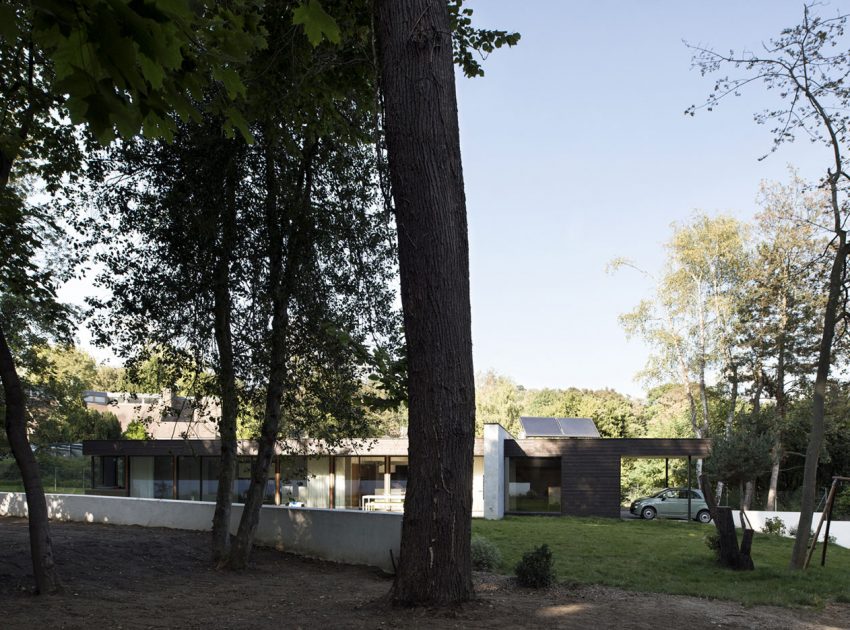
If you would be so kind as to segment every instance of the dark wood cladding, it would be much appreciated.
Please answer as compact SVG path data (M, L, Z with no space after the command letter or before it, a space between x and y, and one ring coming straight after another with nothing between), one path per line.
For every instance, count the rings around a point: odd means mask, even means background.
M658 458L707 457L710 451L710 440L698 439L634 438L630 439L536 439L506 440L505 445L505 457L561 457L561 513L576 516L595 516L620 518L620 479L622 458Z
M687 438L642 438L562 439L522 439L505 441L505 457L543 457L572 456L581 453L593 453L599 456L647 458L707 457L710 452L711 441L707 439Z
M185 456L220 456L220 444L218 440L178 440L87 440L83 442L83 456L100 456L111 455L134 456L170 455ZM379 438L352 442L330 448L314 440L294 441L276 445L276 454L354 456L352 455L408 456L408 441L403 438ZM238 446L238 455L256 455L257 451L256 443L251 441L239 441ZM476 437L474 451L474 456L484 456L484 440Z
M562 457L562 513L577 516L597 516L619 518L620 514L620 458L609 454L597 454L589 451Z
M129 456L146 456L165 455L188 456L215 456L220 455L220 446L218 440L176 440L84 440L83 445L83 456L108 456L112 455Z

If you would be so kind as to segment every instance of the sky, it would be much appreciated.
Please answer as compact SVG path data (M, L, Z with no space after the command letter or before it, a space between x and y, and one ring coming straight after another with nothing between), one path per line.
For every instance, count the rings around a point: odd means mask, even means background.
M757 86L713 111L684 116L686 107L703 102L714 82L691 67L691 53L682 40L722 50L760 50L761 44L802 19L802 2L781 1L551 1L468 0L477 26L521 32L518 47L497 50L484 61L485 78L466 79L458 72L458 102L470 238L473 351L476 371L496 370L528 388L554 387L609 388L640 398L647 387L635 378L652 351L638 339L628 340L617 318L653 294L650 281L628 268L609 275L605 268L613 258L626 257L652 273L661 270L673 222L686 222L697 211L729 214L746 221L755 214L760 181L787 181L789 164L811 180L825 173L831 154L808 142L794 143L759 161L771 148L769 129L754 122L753 114L775 102L776 94ZM847 3L831 2L822 11L847 10Z
M579 2L572 0L467 0L477 26L521 32L519 46L496 51L484 61L485 78L457 78L459 116L469 223L474 364L477 371L494 370L529 388L553 387L610 388L640 398L646 385L634 379L652 351L638 339L628 340L617 319L653 293L648 279L627 269L608 275L605 268L612 259L626 257L650 272L660 271L673 222L685 222L697 211L730 214L746 221L754 215L761 180L786 181L790 163L811 180L822 175L830 159L824 149L802 141L758 161L771 148L770 130L755 123L752 114L772 104L775 95L758 86L713 111L685 117L684 109L705 100L714 83L691 67L691 54L682 40L723 50L758 50L763 42L801 20L803 3L786 0L758 1L634 0ZM86 278L63 288L59 297L79 303L92 286ZM102 361L110 359L110 352L90 347L85 330L80 330L80 343ZM825 4L823 13L849 9L849 1Z

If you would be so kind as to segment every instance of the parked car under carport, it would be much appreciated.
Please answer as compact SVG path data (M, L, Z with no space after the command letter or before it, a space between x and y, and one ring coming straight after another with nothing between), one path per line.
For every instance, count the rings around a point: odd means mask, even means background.
M711 517L708 506L701 491L697 489L677 488L666 488L652 496L640 498L630 504L630 513L646 520L652 520L658 517L687 519L689 511L688 501L690 492L690 513L692 518L702 523L710 523Z

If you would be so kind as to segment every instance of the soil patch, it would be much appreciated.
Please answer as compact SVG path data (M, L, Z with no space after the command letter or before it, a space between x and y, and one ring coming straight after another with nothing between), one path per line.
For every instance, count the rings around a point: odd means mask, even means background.
M13 628L255 628L267 626L291 628L566 628L812 628L850 628L850 604L829 604L822 610L788 609L773 607L744 607L739 604L688 597L628 592L607 587L562 585L541 591L521 589L508 577L482 573L475 576L477 600L451 610L392 609L383 602L392 581L373 569L311 560L265 548L255 548L249 570L237 573L214 570L208 561L209 533L163 529L71 523L52 523L52 538L65 593L54 597L33 597L27 525L24 519L0 518L0 600L3 612L0 627Z

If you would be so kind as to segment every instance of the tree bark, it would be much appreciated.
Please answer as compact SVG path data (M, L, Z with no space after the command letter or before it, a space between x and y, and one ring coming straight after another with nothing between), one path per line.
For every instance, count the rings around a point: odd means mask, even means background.
M228 564L231 569L241 569L247 566L260 516L264 493L281 423L281 405L287 378L287 340L290 324L289 309L304 250L305 240L303 221L310 208L312 183L312 161L317 145L313 142L309 147L305 146L298 186L300 193L292 205L295 212L290 220L282 220L278 213L278 187L273 146L266 149L266 184L268 192L266 204L266 223L269 234L270 290L272 297L272 313L269 376L266 394L265 411L258 444L258 454L252 465L252 475L237 533L231 549ZM282 223L289 227L285 255L282 250L283 244Z
M406 494L399 565L390 597L396 605L444 605L469 600L473 595L470 554L473 450L475 406L472 355L467 222L460 150L450 22L446 2L381 0L377 1L377 29L389 165L399 238L399 263L403 311L409 361L409 450L410 478Z
M230 269L235 245L236 207L236 155L230 153L225 180L225 197L220 218L220 246L215 273L216 277L214 293L214 329L219 358L218 378L221 395L221 413L219 424L221 451L219 476L212 530L212 555L214 563L221 564L227 561L230 548L230 525L232 505L232 489L237 467L237 421L238 407L231 327L232 302L230 288Z
M774 442L771 454L772 461L770 478L765 507L766 510L776 510L778 480L783 453L782 444L782 430L785 426L786 410L785 381L785 367L786 335L788 319L788 298L787 293L783 292L780 311L780 330L777 341L777 363L775 392L776 406L776 420L774 428Z
M808 539L811 528L815 504L818 460L824 437L824 412L827 382L831 360L831 351L835 330L847 255L846 231L840 228L840 222L836 219L836 235L835 256L831 270L828 297L819 352L812 407L812 423L806 453L801 501L801 509L797 532L790 563L790 569L803 569L808 545ZM834 200L837 195L837 174L831 181Z
M25 394L1 325L0 326L0 377L4 391L6 408L5 427L9 444L21 473L27 501L31 556L37 592L42 595L61 591L61 585L54 561L46 501L38 467L27 437L25 413Z

